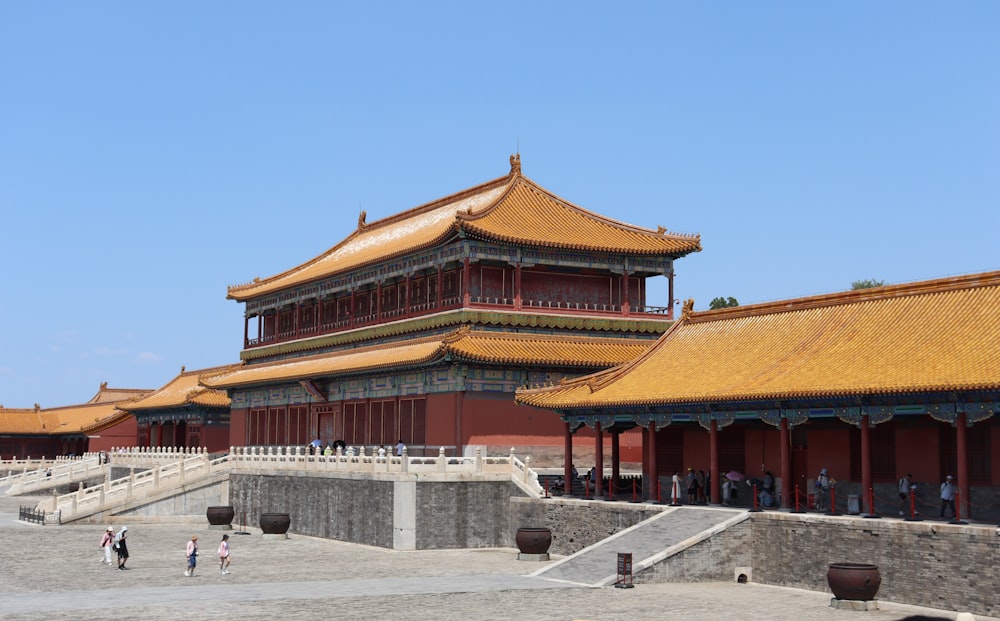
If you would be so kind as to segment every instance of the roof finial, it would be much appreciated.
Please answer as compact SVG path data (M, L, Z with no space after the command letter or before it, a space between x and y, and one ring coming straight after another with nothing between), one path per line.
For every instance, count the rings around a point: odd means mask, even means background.
M358 229L364 228L366 224L366 211L361 209L358 219Z
M181 365L180 372L181 374L185 373L186 370L185 365Z
M520 156L519 152L510 156L510 164L511 168L510 173L512 175L521 175L521 165Z
M682 319L688 318L693 311L694 303L693 298L689 298L683 303L682 308Z

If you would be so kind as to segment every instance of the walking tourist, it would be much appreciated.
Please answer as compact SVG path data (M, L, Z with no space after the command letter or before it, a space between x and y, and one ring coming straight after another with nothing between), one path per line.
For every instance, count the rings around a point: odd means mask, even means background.
M112 555L115 536L114 528L109 526L104 533L100 546L103 550L104 554L102 560L103 563L109 566L112 565Z
M820 511L826 511L826 502L830 487L830 479L826 468L822 468L814 483L815 503L815 508Z
M186 546L186 552L187 568L184 574L185 576L194 577L197 562L198 544L198 537L196 535L191 537Z
M230 574L229 567L231 561L229 545L229 534L224 534L218 548L218 554L220 561L220 574Z
M128 527L124 525L115 537L114 546L117 551L118 563L118 570L127 570L126 563L129 557L129 553L127 543Z
M940 490L941 505L939 517L944 517L946 507L950 510L952 519L956 516L955 500L956 488L954 481L953 476L949 474L941 485Z
M403 453L406 447L402 440L400 439L399 439L396 446L395 450L396 452L396 456L402 456Z
M899 500L899 515L904 517L911 489L911 485L910 480L912 475L908 473L898 479L897 485Z
M693 468L689 467L685 480L687 499L688 504L695 504L697 495L697 479Z

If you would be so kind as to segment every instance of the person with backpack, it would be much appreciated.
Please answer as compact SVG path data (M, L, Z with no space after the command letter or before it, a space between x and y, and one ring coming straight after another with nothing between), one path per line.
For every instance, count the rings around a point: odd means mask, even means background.
M129 557L129 553L127 545L128 526L123 526L116 536L113 545L115 550L117 550L118 562L118 570L127 570L126 563Z

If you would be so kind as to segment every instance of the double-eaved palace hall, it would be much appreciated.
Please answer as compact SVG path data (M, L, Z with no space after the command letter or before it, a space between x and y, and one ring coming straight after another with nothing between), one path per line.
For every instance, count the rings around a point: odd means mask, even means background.
M229 392L231 439L234 444L275 445L343 441L348 445L394 445L401 439L413 452L424 448L460 453L472 446L494 451L562 451L562 426L557 416L515 404L514 391L521 386L555 382L633 360L670 326L672 300L647 301L647 278L666 278L671 296L675 260L701 249L698 237L638 227L594 214L550 192L523 175L517 154L506 176L371 223L362 212L355 232L323 254L274 276L229 288L228 297L245 305L243 366L201 379L203 386Z
M621 467L642 475L641 496L660 499L676 473L703 469L712 482L710 500L718 502L721 476L734 471L751 478L774 473L780 507L808 501L814 478L824 468L838 481L837 492L860 496L860 505L892 504L897 479L906 474L933 503L937 486L950 473L957 481L963 513L1000 515L1000 424L1000 272L982 273L696 313L688 301L678 317L673 313L675 262L702 249L699 236L670 232L659 223L637 226L596 214L551 192L522 174L520 156L513 155L507 175L370 223L363 211L353 232L326 252L271 276L228 288L228 297L244 307L239 361L206 369L183 370L158 389L103 390L87 405L51 409L0 409L0 457L79 453L118 446L201 447L220 454L233 446L304 446L316 441L366 448L404 443L412 454L518 453L570 473L595 466L597 495L614 495ZM667 291L662 299L647 299L653 289ZM232 362L236 352L218 353ZM665 287L646 286L661 278Z

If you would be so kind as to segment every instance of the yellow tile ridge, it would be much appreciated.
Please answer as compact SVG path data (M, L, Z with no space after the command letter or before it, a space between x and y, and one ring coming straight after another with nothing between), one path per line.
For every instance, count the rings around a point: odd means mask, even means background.
M989 272L972 274L853 290L745 305L714 310L696 311L687 316L688 323L696 323L732 319L784 312L791 312L847 304L912 296L990 286L1000 286L1000 270Z
M487 191L511 182L514 177L508 175L435 200L370 223L365 222L365 211L359 218L358 228L343 240L331 248L310 260L270 277L264 279L256 278L252 282L229 286L227 297L238 300L246 298L237 294L244 291L265 286L288 277L326 259L330 255L349 244L362 233L367 233L403 222L416 216ZM372 261L383 260L393 255L389 254L372 259ZM400 251L407 252L415 249L407 247ZM433 244L439 240L435 239L429 243ZM351 267L356 269L364 264ZM326 277L327 273L316 278Z

